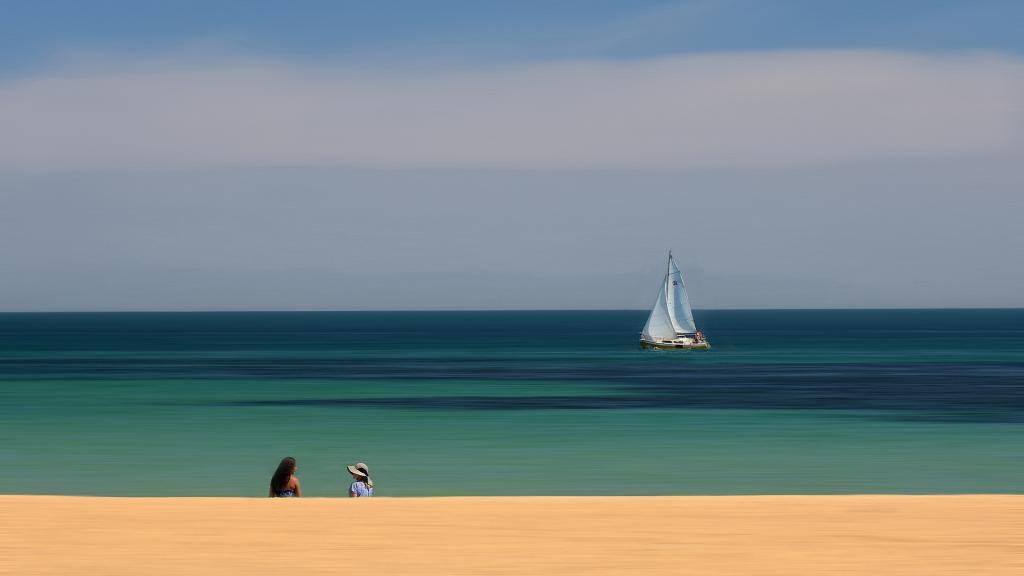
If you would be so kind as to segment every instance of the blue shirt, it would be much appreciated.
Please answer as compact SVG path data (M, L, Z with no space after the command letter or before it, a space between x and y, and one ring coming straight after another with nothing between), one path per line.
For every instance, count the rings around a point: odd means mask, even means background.
M360 481L356 481L351 484L350 489L350 493L352 493L359 497L364 497L373 496L373 488L367 486L364 482Z

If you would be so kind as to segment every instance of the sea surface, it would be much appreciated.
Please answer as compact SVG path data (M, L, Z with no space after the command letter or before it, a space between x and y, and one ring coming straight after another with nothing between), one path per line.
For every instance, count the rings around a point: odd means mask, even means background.
M0 493L265 496L270 475L281 457L296 456L306 496L343 496L348 483L344 464L368 462L380 495L657 494L1024 493L1024 310L695 311L695 317L714 347L710 352L642 351L637 344L646 311L190 313L0 314Z

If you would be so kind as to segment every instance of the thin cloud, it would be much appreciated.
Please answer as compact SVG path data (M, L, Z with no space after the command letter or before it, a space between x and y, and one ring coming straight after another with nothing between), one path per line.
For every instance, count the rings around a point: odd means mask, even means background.
M179 169L225 166L341 166L382 168L625 169L682 169L707 166L746 167L816 165L878 159L1019 154L1024 116L1024 62L1015 57L992 55L923 55L878 51L800 51L796 52L709 54L624 62L560 62L491 69L376 74L326 66L311 67L278 62L180 66L161 64L117 72L43 75L7 82L0 90L0 169L7 171Z

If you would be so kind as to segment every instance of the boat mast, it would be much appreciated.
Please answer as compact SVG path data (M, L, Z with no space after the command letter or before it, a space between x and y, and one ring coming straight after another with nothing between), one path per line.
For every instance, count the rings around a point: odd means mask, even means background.
M673 257L671 247L668 253L668 260L665 279L666 289L668 291L668 284L671 279L671 265Z
M672 284L672 251L670 248L669 252L666 273L663 283L665 292L666 310L675 335L679 335L679 326L674 314L675 296Z

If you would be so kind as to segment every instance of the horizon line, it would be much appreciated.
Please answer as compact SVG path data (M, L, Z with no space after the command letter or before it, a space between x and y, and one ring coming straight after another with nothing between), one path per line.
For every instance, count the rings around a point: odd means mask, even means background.
M402 309L393 309L204 309L186 310L164 309L98 310L0 310L0 315L26 314L200 314L297 313L443 313L466 312L603 312L647 312L649 308L447 308ZM712 312L749 311L753 312L774 311L905 311L911 310L922 311L986 310L990 311L1001 310L1009 311L1024 310L1024 306L961 306L939 307L909 307L891 306L889 307L819 307L797 308L772 307L768 308L746 307L718 308L694 308L694 312Z

